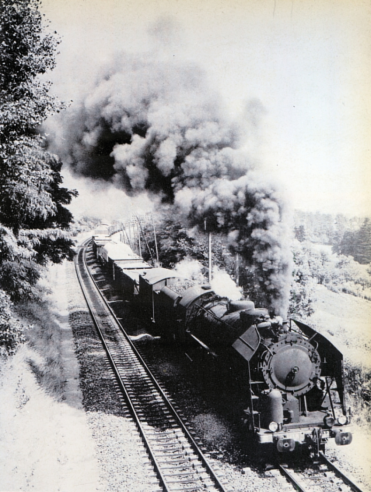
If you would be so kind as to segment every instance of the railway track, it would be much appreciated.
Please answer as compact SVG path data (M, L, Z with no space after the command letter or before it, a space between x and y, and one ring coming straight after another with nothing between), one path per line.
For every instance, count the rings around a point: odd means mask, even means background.
M138 428L147 453L151 460L158 479L158 485L153 491L186 491L193 492L206 490L211 492L226 491L210 466L202 452L182 421L165 393L159 385L101 293L98 289L86 263L86 250L89 242L87 241L79 249L75 262L76 271L83 293L117 380L117 389L122 395Z
M317 464L312 467L305 470L295 470L291 467L282 464L277 467L282 476L287 479L297 492L328 492L337 491L362 492L360 486L352 479L348 476L338 467L328 459L322 451L320 454Z

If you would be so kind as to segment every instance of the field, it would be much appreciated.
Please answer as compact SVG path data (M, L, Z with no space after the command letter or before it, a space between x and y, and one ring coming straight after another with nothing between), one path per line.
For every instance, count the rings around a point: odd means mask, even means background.
M366 370L371 370L371 302L367 300L347 294L341 293L335 293L321 285L317 285L315 294L317 299L314 305L315 313L308 319L308 324L313 325L333 342L344 355L347 361Z

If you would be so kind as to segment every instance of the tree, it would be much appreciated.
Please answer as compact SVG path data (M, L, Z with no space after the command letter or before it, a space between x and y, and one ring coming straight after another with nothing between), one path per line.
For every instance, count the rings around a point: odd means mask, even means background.
M49 261L58 262L72 255L72 242L67 231L72 221L72 215L65 207L78 192L61 187L62 179L60 172L62 164L58 157L46 151L46 141L40 129L42 124L48 116L63 109L64 105L49 94L50 84L39 77L55 67L55 57L59 39L53 34L46 32L48 28L39 10L40 0L2 0L0 4L0 210L0 268L0 288L7 292L14 301L35 296L34 287L40 275L41 267Z
M342 240L339 247L339 254L343 255L352 256L354 257L356 251L355 248L356 236L356 232L349 230L348 230L344 232Z
M366 218L363 224L357 233L357 239L355 249L354 259L358 262L362 264L367 264L371 262L371 223L370 219Z
M290 296L289 315L292 315L300 317L308 317L315 312L313 309L315 281L312 274L309 260L308 249L299 242L292 244L292 249L294 264L292 275L293 281L291 285Z
M358 263L367 264L371 262L371 222L369 218L365 218L358 230L346 230L343 235L342 239L336 251L343 255L352 256Z
M295 231L294 229L296 239L298 239L298 241L302 242L306 240L307 236L305 228L306 227L302 224L297 227L295 227Z
M172 268L186 257L197 260L207 268L208 266L208 234L196 233L191 229L187 229L178 222L176 217L164 214L160 222L156 225L159 256L160 261L163 266L167 268ZM212 244L213 263L221 267L228 267L226 259L227 249L223 244L220 236L214 233ZM153 258L155 247L152 223L143 228L146 235L147 243L151 249ZM145 259L150 260L149 253L145 250L143 251Z
M0 290L0 356L11 354L14 354L19 343L24 342L23 326L12 316L12 304L9 297L5 292Z

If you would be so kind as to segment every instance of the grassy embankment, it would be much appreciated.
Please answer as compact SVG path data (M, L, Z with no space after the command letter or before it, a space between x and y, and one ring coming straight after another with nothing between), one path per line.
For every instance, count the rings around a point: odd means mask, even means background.
M322 285L318 285L316 291L316 301L314 305L315 313L308 319L308 323L326 336L344 355L345 378L348 389L350 403L354 416L353 422L362 427L364 431L370 432L371 412L371 301L345 293L331 291Z

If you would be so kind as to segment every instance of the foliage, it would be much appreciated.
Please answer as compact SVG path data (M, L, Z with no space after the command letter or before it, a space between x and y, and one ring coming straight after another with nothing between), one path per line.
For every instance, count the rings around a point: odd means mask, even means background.
M352 412L355 418L355 423L369 427L371 420L371 372L356 365L353 365L348 362L345 362L344 367L344 379L347 390L349 400L347 405L351 404Z
M294 216L294 232L297 239L301 242L305 240L326 245L331 245L335 247L340 243L346 231L355 231L362 225L363 219L358 217L349 218L341 214L326 214L318 212L305 212L296 210Z
M289 315L294 315L300 317L308 317L314 313L313 305L314 299L314 290L316 282L311 271L311 264L305 251L300 243L294 243L292 248L294 264L293 274L292 272L293 280L290 292Z
M296 211L294 231L295 237L301 242L308 241L332 246L333 252L343 255L351 256L358 262L362 264L367 264L371 262L371 222L369 218L362 219L358 217L348 218L341 214L336 215Z
M367 264L371 262L371 223L370 219L366 218L360 229L356 232L356 247L354 257L355 260L361 264Z
M367 217L363 222L359 229L353 231L349 230L345 231L341 241L334 247L334 251L344 255L352 256L359 264L367 264L371 262L371 221Z
M62 178L60 172L62 164L58 157L46 151L45 139L39 128L48 116L63 109L64 105L49 94L50 83L41 78L47 71L55 67L55 56L59 40L54 33L47 32L48 26L39 10L40 0L3 0L0 5L0 211L0 292L3 297L6 292L13 301L36 297L35 285L41 274L41 266L46 265L48 261L59 262L72 256L72 242L67 231L72 221L72 216L66 206L77 193L62 187Z
M298 255L306 265L307 272L311 279L317 284L322 284L332 291L348 293L356 296L371 299L371 271L348 256L335 254L325 250L308 242L297 242L294 246L294 260L296 264L295 255Z
M178 263L186 257L197 260L208 270L209 253L208 250L208 235L197 232L195 229L188 229L182 226L173 218L165 217L156 226L156 237L160 263L166 268L172 268ZM233 262L227 248L223 243L221 235L213 234L212 246L213 264L232 270L233 268ZM150 222L142 228L145 235L145 242L149 245L150 252L146 249L143 253L144 259L156 258L156 249L153 226Z
M305 227L303 224L300 224L300 225L294 228L295 236L301 243L307 239L307 235Z
M94 229L98 227L98 226L101 222L101 220L95 217L85 216L81 218L74 221L74 225L71 227L73 236L75 236L80 233L85 231L89 231Z
M24 341L24 330L20 322L14 318L12 312L12 303L8 295L4 292L0 290L0 356L5 356L14 354L18 345Z

